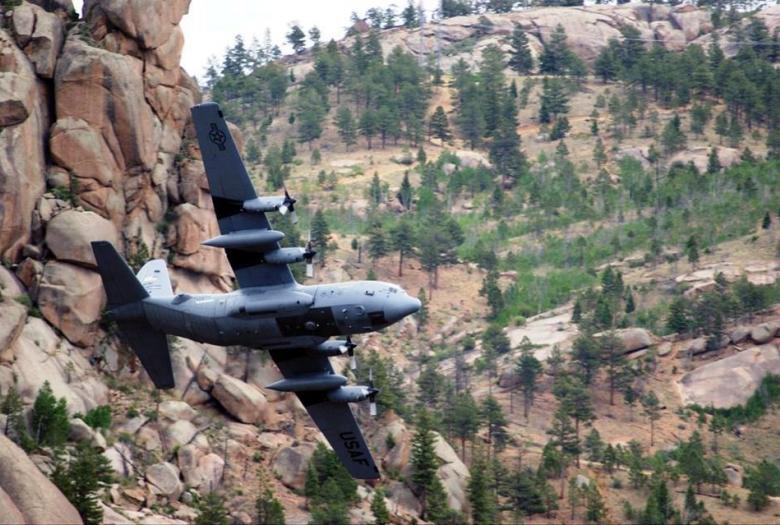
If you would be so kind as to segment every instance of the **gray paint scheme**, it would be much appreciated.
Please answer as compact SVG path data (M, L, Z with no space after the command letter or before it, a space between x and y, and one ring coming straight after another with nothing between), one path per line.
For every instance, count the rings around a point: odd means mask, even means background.
M231 240L223 244L241 289L227 294L171 294L167 271L161 261L151 261L139 273L140 282L110 244L105 242L93 243L93 248L108 297L110 312L119 325L120 333L138 355L158 388L172 388L173 380L165 333L206 343L225 346L239 345L270 352L285 379L268 387L285 391L295 391L311 416L348 470L355 478L372 479L380 476L348 403L367 399L373 391L367 387L343 386L347 379L335 374L328 357L338 353L339 343L327 339L380 330L419 310L420 302L393 284L375 281L361 281L307 286L296 283L286 262L300 259L288 250L280 249L277 241L256 243L242 239L264 239L271 226L263 211L247 211L242 203L258 199L217 104L205 102L192 110L222 237Z

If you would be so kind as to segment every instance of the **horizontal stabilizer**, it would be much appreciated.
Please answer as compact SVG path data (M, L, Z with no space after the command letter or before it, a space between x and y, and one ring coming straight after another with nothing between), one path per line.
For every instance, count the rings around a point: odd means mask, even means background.
M162 389L172 389L175 385L166 334L152 328L145 320L125 321L119 323L119 329L123 341L127 343L138 356L143 366L157 388Z

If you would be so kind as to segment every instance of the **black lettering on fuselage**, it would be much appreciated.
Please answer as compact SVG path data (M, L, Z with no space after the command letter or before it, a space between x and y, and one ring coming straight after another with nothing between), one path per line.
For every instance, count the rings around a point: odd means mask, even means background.
M366 466L369 466L369 462L367 458L367 453L360 448L362 448L360 443L356 437L354 432L351 431L340 433L339 436L348 452L350 457L353 462Z

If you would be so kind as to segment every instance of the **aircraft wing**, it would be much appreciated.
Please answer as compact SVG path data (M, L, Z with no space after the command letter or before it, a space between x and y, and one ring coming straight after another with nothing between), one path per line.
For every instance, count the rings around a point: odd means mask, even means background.
M192 115L208 180L213 203L220 230L223 235L248 230L270 230L270 223L263 212L243 212L243 203L256 198L257 194L246 170L219 106L211 102L198 105L192 108ZM283 264L266 264L258 253L227 248L226 254L241 288L290 284L295 281L288 266Z
M359 427L348 403L335 403L328 400L323 392L296 392L299 398L309 414L350 474L357 479L377 479L381 476ZM320 373L334 373L328 357L322 356L313 356L304 350L285 349L270 351L271 355L284 377L291 378L305 374Z

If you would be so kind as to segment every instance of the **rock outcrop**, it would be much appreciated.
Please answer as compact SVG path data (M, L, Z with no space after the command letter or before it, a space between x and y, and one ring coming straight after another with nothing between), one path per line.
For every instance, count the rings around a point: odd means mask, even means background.
M678 383L682 399L684 404L697 404L704 407L728 408L743 404L750 398L767 374L780 374L780 352L775 345L764 345L745 350L735 355L700 367L684 375Z
M222 373L215 383L212 392L213 397L233 416L243 423L260 423L266 418L267 402L259 388Z
M46 238L46 244L58 260L94 268L96 264L90 242L95 241L110 241L116 248L122 249L118 232L113 223L92 212L80 212L73 210L68 210L55 216L47 225Z
M82 523L80 515L72 505L50 480L45 476L19 447L0 433L0 505L0 520L9 523L38 523L71 525ZM21 515L21 520L15 521Z

